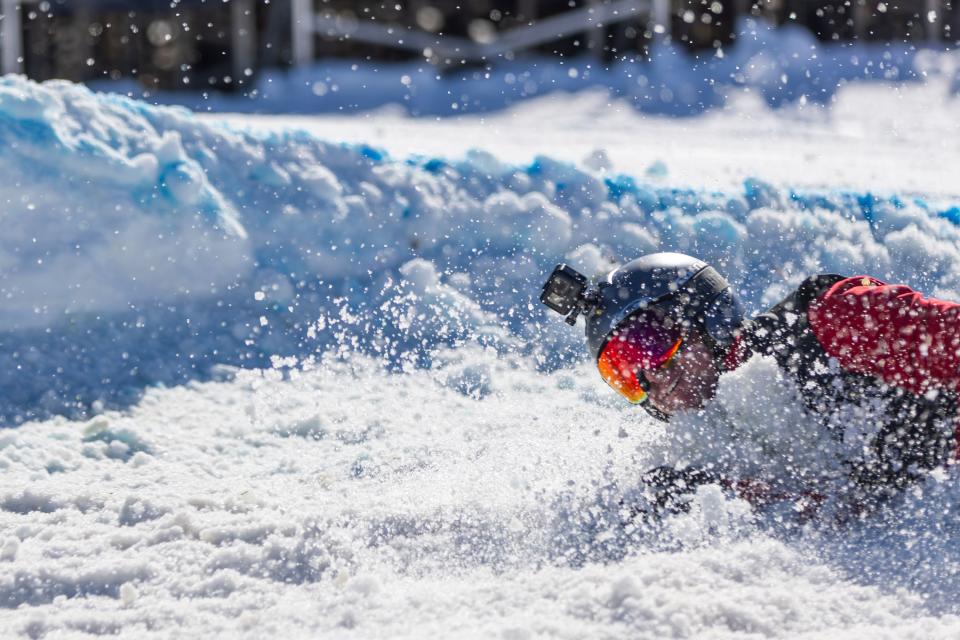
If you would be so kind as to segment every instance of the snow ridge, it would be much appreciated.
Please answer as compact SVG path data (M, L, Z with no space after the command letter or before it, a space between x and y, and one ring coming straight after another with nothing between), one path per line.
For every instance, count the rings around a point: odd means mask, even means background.
M739 194L684 190L541 157L527 167L509 166L480 150L458 160L437 158L394 160L372 147L329 144L298 131L259 135L202 122L183 109L162 108L56 81L40 85L10 75L0 80L0 136L6 180L0 188L5 228L0 244L1 332L8 347L0 357L3 422L16 422L51 412L83 416L96 401L112 406L136 398L145 385L211 377L215 364L265 366L271 356L309 355L330 347L378 354L390 365L429 364L432 349L473 339L508 350L534 336L543 349L523 348L551 368L578 356L576 337L545 318L535 298L546 272L564 259L592 275L620 261L662 247L697 254L725 272L753 309L772 302L811 272L865 273L907 282L933 295L960 297L960 235L954 202L933 202L909 194L803 193L751 178ZM27 360L45 382L42 391L16 372Z

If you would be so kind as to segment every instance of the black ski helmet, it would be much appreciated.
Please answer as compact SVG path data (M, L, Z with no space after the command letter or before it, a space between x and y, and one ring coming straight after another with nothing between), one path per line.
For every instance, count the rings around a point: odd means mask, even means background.
M595 306L585 314L585 329L588 347L592 358L596 360L612 331L629 316L642 309L657 307L667 313L675 314L692 328L701 329L718 358L733 341L736 329L744 322L743 308L727 281L714 269L703 261L683 254L663 252L646 255L626 263L607 274L598 284L591 301Z

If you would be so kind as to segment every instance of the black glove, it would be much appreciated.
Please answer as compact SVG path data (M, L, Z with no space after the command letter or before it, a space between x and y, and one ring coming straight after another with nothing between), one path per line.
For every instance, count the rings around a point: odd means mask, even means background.
M701 467L688 467L679 469L669 466L660 466L645 472L641 477L641 484L644 488L655 516L660 517L666 514L686 513L689 509L689 496L701 485L720 482L720 478L717 474Z

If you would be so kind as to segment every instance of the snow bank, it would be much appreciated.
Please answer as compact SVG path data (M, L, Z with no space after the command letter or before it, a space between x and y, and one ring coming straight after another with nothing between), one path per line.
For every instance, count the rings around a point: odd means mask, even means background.
M101 105L109 101L64 84L52 83L43 91L12 78L0 85L0 108L4 153L2 194L5 229L0 244L0 263L3 267L3 305L0 324L5 329L49 324L75 314L119 310L143 301L171 297L197 289L212 290L228 285L243 269L249 253L244 232L233 209L210 184L200 163L187 154L178 131L157 131L130 109L103 110Z
M272 356L308 355L331 348L377 354L390 366L429 364L434 349L473 341L534 356L543 367L554 368L580 356L579 339L545 314L535 299L545 274L558 261L567 260L589 273L600 273L618 261L658 248L700 255L725 272L754 310L773 301L812 272L864 273L906 282L931 294L960 298L960 236L955 205L900 193L885 197L845 192L808 193L750 178L739 193L675 189L655 178L610 175L602 165L576 166L542 157L520 168L478 150L459 160L435 158L394 159L369 146L329 144L298 131L256 134L200 121L187 111L157 107L63 83L35 84L10 75L0 81L0 138L5 179L0 188L5 228L0 244L1 331L6 348L0 355L0 414L7 423L52 413L83 415L93 407L128 403L147 385L210 377L216 365L266 366Z

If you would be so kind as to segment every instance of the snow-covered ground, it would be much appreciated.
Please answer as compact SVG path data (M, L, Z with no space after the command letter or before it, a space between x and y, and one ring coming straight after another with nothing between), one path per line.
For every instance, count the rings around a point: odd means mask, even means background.
M577 164L583 163L645 178L653 183L708 190L738 190L747 178L761 176L770 181L803 189L843 188L882 194L910 192L956 197L960 192L955 173L959 124L951 108L927 111L947 99L944 83L931 83L898 89L887 86L863 86L837 93L831 106L797 104L774 111L766 108L757 94L738 93L723 107L692 120L647 116L634 110L627 99L612 97L603 89L563 94L519 104L505 112L440 119L414 119L391 107L358 115L330 116L219 114L205 117L244 128L277 130L294 126L328 140L359 142L374 140L395 155L460 156L475 148L495 149L499 159L520 165L528 164L539 154ZM601 162L588 160L599 150Z
M755 311L813 272L868 273L960 300L960 189L951 180L959 157L949 72L905 84L849 81L822 104L793 102L774 111L750 86L732 87L721 104L695 117L654 116L596 89L554 94L440 121L389 108L349 116L199 116L61 83L38 85L11 76L0 80L0 217L0 418L0 554L0 635L168 637L662 637L954 638L960 635L960 473L947 469L865 522L799 524L774 514L757 515L711 486L700 490L691 511L650 528L626 514L638 473L663 460L710 457L687 435L723 432L710 422L680 421L668 429L618 400L584 360L580 336L535 302L545 275L561 259L595 274L619 260L661 248L699 254L723 270ZM722 401L740 409L739 444L765 443L746 463L774 474L784 460L829 465L839 453L810 437L802 417L784 418L793 390L760 360L724 379ZM923 69L950 69L950 54L929 54Z

